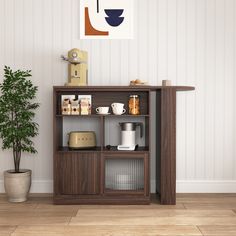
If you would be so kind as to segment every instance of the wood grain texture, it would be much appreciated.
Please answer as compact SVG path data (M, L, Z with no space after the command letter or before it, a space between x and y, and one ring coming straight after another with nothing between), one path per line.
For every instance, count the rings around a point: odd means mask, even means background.
M215 210L226 209L234 209L236 206L236 204L234 203L229 203L231 202L227 203L228 202L222 203L223 202L216 203L207 202L203 203L184 203L184 207L188 209L200 209L198 210L203 209Z
M80 86L82 87L76 86L71 87L59 86L54 86L55 91L59 90L60 91L61 89L65 90L69 92L75 90L89 91L93 90L102 91L116 91L118 90L122 92L123 91L135 91L133 90L140 91L146 91L150 90L154 91L159 90L163 90L171 88L175 89L177 91L190 91L195 89L195 87L191 86L147 86L115 86L106 85L102 86Z
M60 194L68 195L72 194L76 195L81 194L99 194L99 160L100 155L96 153L64 153L59 155L58 160L60 168L57 173L58 175L60 186Z
M177 194L177 202L178 204L182 203L186 209L192 209L201 210L205 209L212 210L235 209L236 207L236 194Z
M99 208L101 209L79 209L78 213L77 213L76 217L93 216L98 216L103 217L101 216L124 217L129 217L136 216L145 217L143 216L152 217L172 217L176 216L181 217L217 217L215 216L224 217L236 217L236 215L234 211L230 210L193 210L186 209L182 210L176 209L177 210L171 209L155 209L157 208L152 209L148 208L142 209L132 209L128 208L124 209L115 209L111 208L109 209L103 208Z
M199 226L199 230L201 231L203 235L208 236L212 235L217 236L227 236L225 235L230 236L230 235L232 236L236 235L236 227L235 225L229 226L223 225L225 226L217 226L208 225L204 226Z
M185 204L189 203L193 203L202 204L200 203L211 204L215 203L222 204L236 204L236 194L202 194L197 193L193 194L177 194L178 203L182 203L184 202Z
M160 123L161 127L160 148L161 152L160 157L160 190L161 204L176 204L176 92L173 88L169 88L161 91L161 112L159 115L161 116Z
M72 217L61 216L49 217L41 216L43 217L37 216L33 216L35 217L29 216L24 216L24 213L20 218L19 216L20 214L16 215L18 216L10 216L6 217L4 216L0 216L0 225L2 226L6 226L25 225L67 225L69 222L71 218Z
M150 203L150 157L149 146L141 148L137 151L117 151L117 149L108 150L105 146L106 126L105 124L106 120L103 116L96 115L95 108L101 106L109 106L114 102L124 103L127 107L130 94L136 94L140 96L140 109L142 116L146 120L145 127L146 129L145 144L150 144L149 140L150 118L149 113L150 105L149 101L150 97L150 86L141 89L139 88L115 86L62 87L58 87L54 87L53 91L54 97L53 101L54 133L54 203L59 204L146 204ZM97 141L101 145L94 150L75 150L71 151L65 147L61 147L62 143L61 137L63 132L64 118L60 113L61 107L61 95L69 94L78 95L82 93L92 95L92 115L87 118L92 117L98 121L97 123L100 134ZM144 185L142 190L112 190L106 189L104 185L105 181L105 165L108 158L126 159L129 158L143 159L143 178ZM132 116L127 116L130 122L133 121ZM118 119L123 116L111 116L111 119L115 117ZM89 126L90 118L85 121ZM73 117L69 118L82 118L81 116ZM87 119L86 115L82 117ZM111 130L111 135L114 135Z
M0 235L3 236L9 236L13 233L17 226L9 226L5 225L7 226L0 226Z
M30 226L28 227L22 226L18 227L12 236L31 236L29 235L38 236L44 235L49 236L78 236L76 235L85 236L105 236L103 235L116 236L158 236L169 235L173 236L180 235L193 236L197 236L202 235L198 229L194 226L168 226L170 227L162 226L88 226L90 227L84 226L73 226L69 225L71 226L61 227Z
M207 205L206 199L212 199L215 204L221 204L228 196L231 200L231 204L236 196L221 194L208 195L204 194L196 196L189 194L177 195L177 196L177 205L162 205L154 199L150 205L124 205L120 206L108 205L75 205L65 206L52 204L52 197L31 197L30 202L16 204L8 203L4 197L0 197L0 235L15 236L73 236L77 235L88 236L100 236L104 235L119 236L123 235L136 236L178 236L182 235L191 236L235 236L236 214L233 209L224 208L216 210L208 208L204 209L200 209L184 208L183 206L191 202L197 205L203 202ZM9 206L9 213L4 206Z
M81 217L72 217L72 218L69 224L72 225L108 225L199 225L222 225L220 226L229 225L235 225L236 223L236 218L235 216L227 217L195 217L184 216L162 217L151 217L142 216L144 217L134 216L128 216L124 218L125 217L119 216L104 216L97 218L99 217L93 216L84 216L83 218Z
M125 197L125 195L136 195L140 197L142 193L129 191L107 191L104 186L105 178L105 162L106 158L122 158L131 157L144 158L144 203L150 195L150 177L149 156L145 156L150 150L149 146L146 147L147 151L142 154L133 152L128 153L120 152L118 154L114 151L109 153L104 147L105 133L105 117L100 118L100 136L101 150L97 147L96 153L102 157L101 161L95 159L96 166L86 173L84 172L88 168L86 162L86 156L92 155L93 152L87 152L83 151L73 152L60 147L61 143L57 136L61 134L63 122L63 117L60 112L61 106L61 95L70 94L78 95L82 93L92 95L92 115L96 114L95 109L100 106L110 106L114 101L123 103L127 105L130 94L138 94L140 97L140 108L141 114L145 116L145 130L147 130L145 138L145 144L151 144L150 139L149 130L151 130L150 121L150 110L152 105L156 105L156 184L156 188L160 195L162 204L171 205L176 204L176 92L181 89L190 90L195 88L189 87L183 87L167 86L163 87L153 86L143 86L139 87L131 86L99 86L77 87L54 86L54 144L56 145L54 150L54 174L56 171L54 190L55 195L57 195L57 203L63 202L63 198L67 198L66 202L68 203L72 197L61 196L64 195L74 195L75 201L70 204L81 203L86 203L83 196L80 201L77 195L86 194L88 195L95 194L99 195L97 199L93 198L89 203L100 203L103 195L108 195L112 196L119 195ZM156 103L150 105L151 91L156 91ZM92 184L94 187L99 185L99 189L92 189L95 191L89 191L82 188ZM93 178L93 183L85 183L84 178L88 177ZM110 203L117 204L114 197L114 202L110 202L111 199L104 199L104 204ZM84 164L78 162L84 158ZM124 199L119 203L125 203ZM100 177L97 176L100 172ZM78 179L81 183L77 182Z

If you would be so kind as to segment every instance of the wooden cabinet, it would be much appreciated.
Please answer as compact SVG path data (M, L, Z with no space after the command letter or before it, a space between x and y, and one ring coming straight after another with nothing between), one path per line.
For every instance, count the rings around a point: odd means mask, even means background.
M168 87L142 86L100 86L66 87L54 87L53 94L53 105L54 165L54 204L150 204L150 143L151 119L150 115L151 103L151 94L153 91L156 95L155 105L156 109L156 130L156 181L157 185L156 190L162 204L175 204L176 174L176 127L175 123L176 103L176 91L194 90L193 87L177 87L172 86ZM120 144L120 131L119 122L142 122L144 125L144 137L136 142L140 146L134 151L118 151L116 146ZM92 99L91 115L62 115L61 110L61 105L62 95L91 95ZM102 106L110 106L113 102L124 103L126 111L128 111L128 103L130 95L139 95L140 101L140 115L131 115L127 113L120 115L108 114L110 115L100 115L96 114L96 108ZM68 138L67 133L73 131L92 131L96 133L97 147L89 150L72 150L68 148Z
M99 168L100 154L96 153L82 153L69 152L65 153L61 153L58 155L59 169L58 175L59 181L59 192L63 195L78 195L83 194L81 195L99 194Z
M150 88L140 89L134 89L130 87L120 88L122 87L54 87L54 202L58 204L86 203L87 204L93 203L126 204L148 204L150 201L150 188L149 167L150 149L149 144L150 122L149 110ZM118 151L116 146L120 144L120 129L119 122L142 122L144 127L144 134L143 138L137 141L139 147L134 151ZM92 98L91 115L64 115L61 113L62 95L91 95ZM68 140L67 133L73 131L92 131L96 133L97 147L89 150L71 150L67 145ZM140 99L140 115L132 115L128 114L128 102L131 94L139 95ZM122 115L112 115L111 104L115 102L123 103L127 112ZM100 115L96 114L96 108L102 106L110 106L110 115Z

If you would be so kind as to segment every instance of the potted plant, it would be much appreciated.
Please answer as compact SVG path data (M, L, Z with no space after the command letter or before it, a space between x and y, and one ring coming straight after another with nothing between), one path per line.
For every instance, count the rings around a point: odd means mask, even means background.
M31 185L31 170L20 169L21 156L22 152L35 153L37 152L35 148L32 139L34 137L38 134L38 124L33 121L35 114L34 112L40 105L34 101L38 88L32 84L31 80L27 78L31 77L31 71L24 71L20 70L14 71L9 67L5 66L4 71L4 78L3 83L0 84L0 137L2 140L2 150L9 149L13 150L14 169L5 171L4 174L4 184L6 193L10 202L22 202L27 200L27 196Z

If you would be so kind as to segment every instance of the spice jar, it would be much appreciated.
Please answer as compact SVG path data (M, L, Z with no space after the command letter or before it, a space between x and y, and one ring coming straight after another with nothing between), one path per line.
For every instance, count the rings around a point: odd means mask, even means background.
M134 115L139 115L140 113L140 100L138 95L130 95L129 102L129 114Z

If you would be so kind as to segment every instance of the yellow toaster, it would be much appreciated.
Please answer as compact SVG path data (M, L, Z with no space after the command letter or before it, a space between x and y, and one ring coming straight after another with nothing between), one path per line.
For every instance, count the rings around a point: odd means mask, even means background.
M91 131L73 131L68 134L69 135L69 139L68 144L69 148L76 149L80 149L95 148L96 146L96 136L95 132Z

